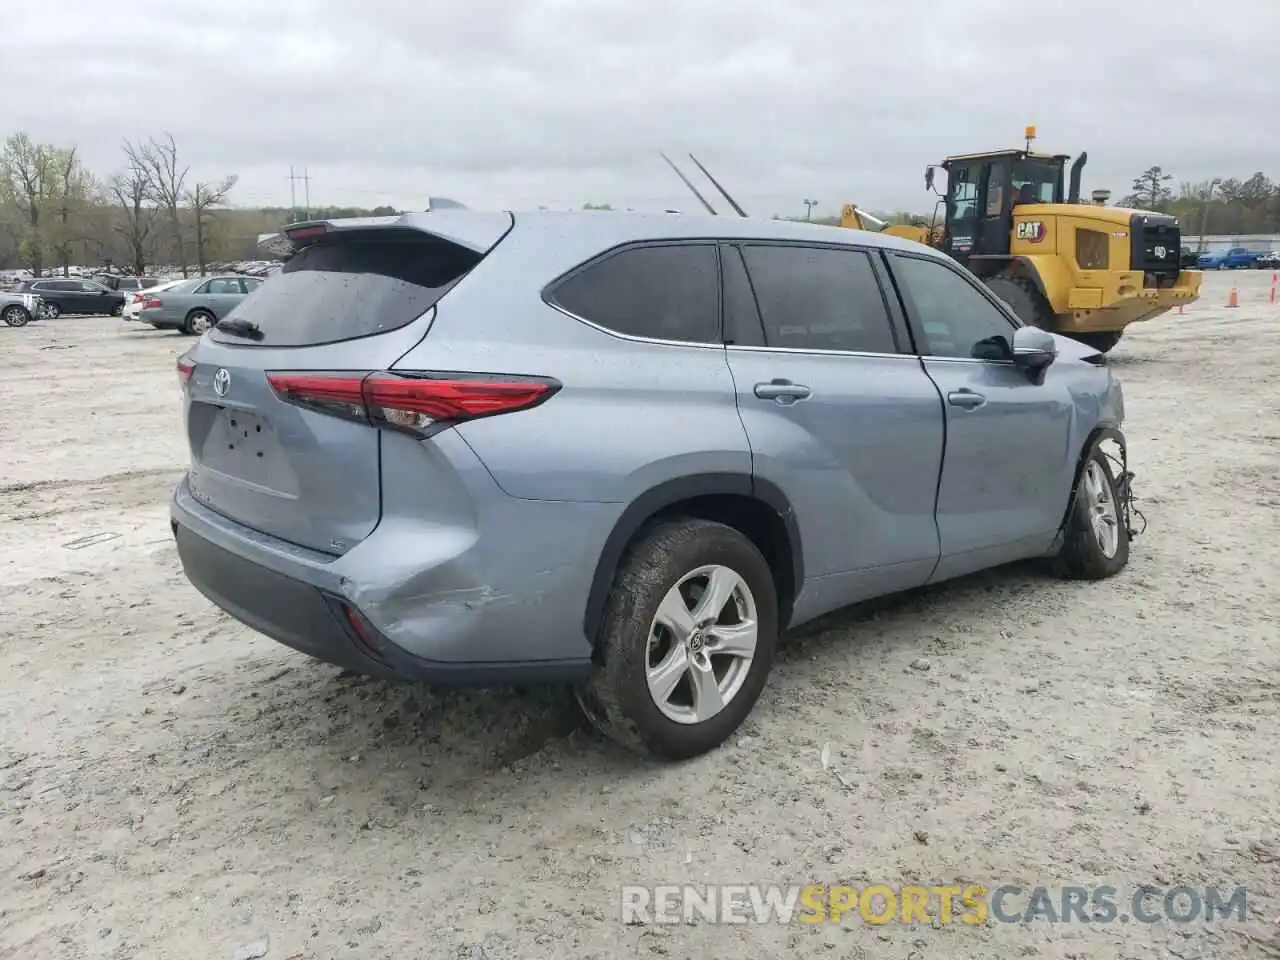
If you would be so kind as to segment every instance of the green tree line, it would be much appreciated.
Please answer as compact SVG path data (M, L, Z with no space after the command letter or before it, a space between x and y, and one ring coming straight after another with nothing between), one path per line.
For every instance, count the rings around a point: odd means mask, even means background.
M1244 179L1228 177L1196 182L1176 182L1174 176L1159 166L1152 166L1134 179L1130 193L1119 202L1124 206L1168 213L1178 217L1184 234L1235 235L1280 233L1280 185L1259 171Z

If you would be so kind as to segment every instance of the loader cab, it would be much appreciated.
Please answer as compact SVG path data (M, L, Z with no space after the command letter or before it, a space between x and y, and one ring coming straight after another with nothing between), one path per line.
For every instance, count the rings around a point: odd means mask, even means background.
M944 198L945 215L942 250L963 263L974 257L1009 255L1014 207L1021 203L1064 203L1064 173L1067 156L1011 151L950 157L941 164L948 177Z

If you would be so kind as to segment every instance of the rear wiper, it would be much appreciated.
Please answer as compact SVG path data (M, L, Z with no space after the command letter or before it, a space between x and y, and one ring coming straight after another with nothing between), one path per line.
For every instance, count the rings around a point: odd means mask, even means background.
M263 333L257 324L248 320L231 318L219 321L214 328L235 336L239 336L254 340L259 340L263 339Z

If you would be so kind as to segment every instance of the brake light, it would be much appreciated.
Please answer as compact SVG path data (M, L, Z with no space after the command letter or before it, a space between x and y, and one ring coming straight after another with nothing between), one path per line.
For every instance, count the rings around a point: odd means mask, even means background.
M286 235L291 242L297 243L298 241L312 239L325 235L329 229L327 225L323 224L318 224L289 229L285 231Z
M138 293L133 294L133 302L136 303L144 302L146 298L144 294Z
M529 409L545 401L561 387L560 382L544 377L424 373L314 373L268 372L268 381L281 400L328 414L423 436L435 428L478 418Z
M177 359L177 370L179 379L181 383L186 384L193 377L196 364L184 355Z
M143 309L160 309L163 305L162 301L156 298L148 298L143 301Z

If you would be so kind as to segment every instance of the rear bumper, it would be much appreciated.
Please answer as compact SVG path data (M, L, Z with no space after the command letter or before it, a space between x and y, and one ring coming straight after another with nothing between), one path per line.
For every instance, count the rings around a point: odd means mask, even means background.
M476 583L471 587L458 587L459 577L488 573L473 545L441 560L441 544L424 540L420 529L396 529L394 518L385 518L376 531L346 554L336 558L287 543L246 528L206 508L192 497L185 476L171 501L171 521L185 575L204 596L238 620L274 640L329 663L367 675L451 686L480 686L514 683L579 683L589 675L591 646L581 627L596 552L591 554L592 533L578 538L580 554L554 566L547 557L564 548L566 525L607 532L608 515L603 504L545 504L508 498L514 510L529 511L520 521L504 515L500 521L547 531L549 539L531 548L544 556L538 571L507 584ZM499 542L489 549L510 554L532 550L529 546Z

